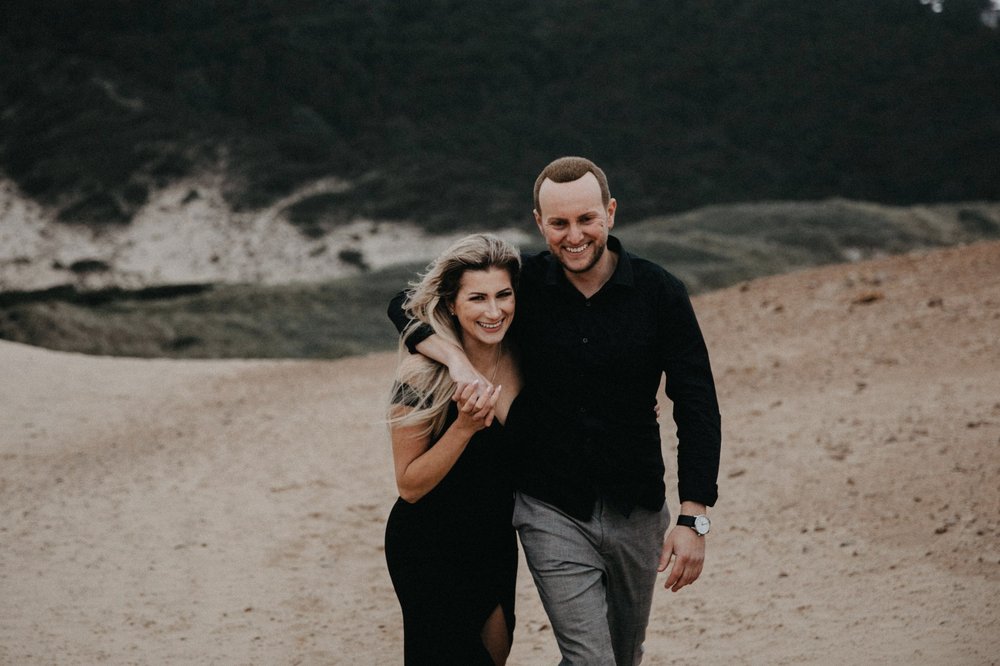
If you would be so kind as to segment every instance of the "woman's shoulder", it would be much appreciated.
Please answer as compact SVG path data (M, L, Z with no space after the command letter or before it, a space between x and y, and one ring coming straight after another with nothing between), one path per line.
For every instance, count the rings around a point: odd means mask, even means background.
M393 386L392 403L394 404L417 408L423 405L428 398L428 381L435 369L436 363L418 354L413 354L402 359L397 369L396 380Z

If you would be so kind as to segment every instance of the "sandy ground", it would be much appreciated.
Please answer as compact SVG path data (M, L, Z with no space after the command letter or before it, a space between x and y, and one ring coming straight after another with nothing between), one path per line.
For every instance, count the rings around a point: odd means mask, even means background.
M0 362L0 664L400 664L400 616L382 558L383 523L395 497L387 436L379 418L395 359L392 353L332 362L180 361L93 358L1 343ZM712 354L724 417L723 464L705 575L681 593L657 592L647 643L647 664L1000 664L1000 249L1000 242L762 279L695 299ZM511 664L554 664L558 653L526 571L519 576L518 621ZM662 425L669 467L673 457L673 425L667 417Z

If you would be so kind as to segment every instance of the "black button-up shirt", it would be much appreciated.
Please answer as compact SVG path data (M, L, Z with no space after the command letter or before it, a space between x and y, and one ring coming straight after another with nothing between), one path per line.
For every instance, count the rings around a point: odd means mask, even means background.
M636 505L657 511L664 504L664 467L654 406L660 378L666 373L666 393L673 403L673 417L677 427L679 498L714 505L721 443L719 409L707 350L684 284L656 264L628 254L615 237L609 237L608 249L618 255L617 267L608 282L588 300L566 278L559 262L548 252L524 257L511 333L520 350L525 386L519 398L522 416L513 439L519 448L515 483L524 492L583 520L588 520L599 495L628 513ZM398 329L407 322L396 298L389 311ZM411 349L429 334L429 329L413 333L408 341Z

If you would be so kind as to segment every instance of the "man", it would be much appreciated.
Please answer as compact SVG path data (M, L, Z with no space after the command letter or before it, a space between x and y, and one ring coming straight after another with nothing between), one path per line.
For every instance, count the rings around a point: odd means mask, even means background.
M705 511L716 502L720 443L720 415L707 351L684 285L662 268L625 252L620 242L608 234L614 225L617 202L611 197L604 172L587 159L566 156L551 163L539 175L534 188L534 217L549 251L524 258L512 332L518 346L526 385L518 399L528 402L531 424L519 430L514 520L528 564L553 628L565 664L639 664L657 573L673 563L664 585L675 592L696 580L702 571L708 522ZM670 515L664 501L664 469L655 410L657 388L664 373L677 427L680 513L677 526L664 538ZM453 378L462 385L475 382L485 389L490 383L473 369L461 351L425 330L413 332L406 343L413 349L448 365ZM389 313L400 330L408 322L396 298Z

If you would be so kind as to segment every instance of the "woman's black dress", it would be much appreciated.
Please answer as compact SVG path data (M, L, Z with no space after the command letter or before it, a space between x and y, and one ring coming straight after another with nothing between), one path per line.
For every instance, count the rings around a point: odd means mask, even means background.
M513 505L510 469L509 445L505 443L505 428L495 419L491 426L476 433L450 471L435 488L413 504L398 498L388 518L385 539L385 553L390 576L402 609L404 629L404 656L406 666L493 665L480 637L483 625L498 605L502 608L511 639L514 627L514 598L517 564L517 544L511 522ZM444 431L458 416L453 402ZM514 417L514 405L509 409L507 423Z

